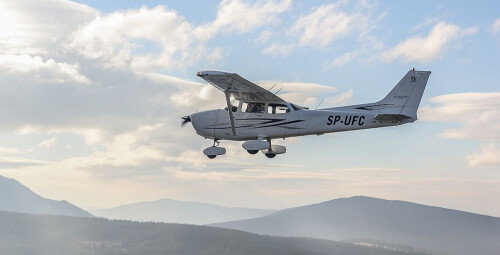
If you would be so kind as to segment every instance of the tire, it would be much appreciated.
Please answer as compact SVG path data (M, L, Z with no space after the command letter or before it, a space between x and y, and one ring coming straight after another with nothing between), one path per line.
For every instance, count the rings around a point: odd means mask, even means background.
M254 155L254 154L258 153L259 150L248 150L247 152L250 154Z
M215 155L207 155L208 158L213 159L217 156Z
M270 158L274 158L277 154L272 153L268 153L264 155L266 155L266 157Z

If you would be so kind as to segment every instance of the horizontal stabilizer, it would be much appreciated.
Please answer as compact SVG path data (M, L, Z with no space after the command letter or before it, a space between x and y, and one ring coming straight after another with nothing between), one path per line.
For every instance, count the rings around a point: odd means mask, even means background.
M411 117L406 115L400 114L377 114L375 118L377 120L382 120L380 121L388 120L399 121L407 119L410 119Z

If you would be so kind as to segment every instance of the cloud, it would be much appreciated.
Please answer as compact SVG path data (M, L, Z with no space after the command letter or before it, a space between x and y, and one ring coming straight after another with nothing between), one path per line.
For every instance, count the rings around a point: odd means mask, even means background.
M350 14L342 12L339 8L339 3L334 4L324 5L313 9L309 14L301 16L295 23L291 29L291 32L299 37L299 46L313 46L324 47L333 41L340 39L348 35L358 24L356 14Z
M183 69L205 59L213 63L221 59L219 47L211 51L204 44L222 32L234 32L245 33L256 28L272 24L278 21L277 15L286 10L290 4L291 0L275 1L259 1L253 5L236 0L225 0L219 4L216 20L196 26L189 22L174 10L161 5L153 8L142 7L138 10L134 9L114 12L107 15L97 14L93 20L73 33L71 38L66 45L67 48L76 52L87 59L100 60L106 67L115 68L130 68L136 72L148 72L162 70Z
M496 19L494 23L491 26L491 30L493 33L494 34L500 33L500 18L498 19Z
M32 79L35 79L42 82L59 83L70 81L72 82L85 83L91 83L90 79L80 73L80 69L78 64L73 64L57 62L52 59L45 61L39 56L32 56L24 54L17 55L5 54L0 54L0 74L6 75L19 74L23 76L30 75Z
M197 60L204 49L197 40L194 34L194 26L175 11L163 6L158 6L153 8L143 7L137 10L118 11L105 15L98 14L94 19L74 32L67 44L67 48L75 51L85 58L100 60L108 67L121 68L130 67L134 70L140 71L164 68L182 68Z
M481 152L479 153L473 154L466 156L469 166L473 167L482 166L500 166L500 148L499 148L494 144L483 144L480 148Z
M234 32L245 33L259 27L272 25L279 22L278 14L285 12L289 7L291 3L291 0L286 0L276 1L270 0L262 1L258 1L253 4L251 4L238 0L222 0L219 5L216 19L213 21L202 25L197 28L197 34L202 40L206 40L215 36L222 31L227 32Z
M53 53L59 49L58 45L73 29L83 23L92 19L97 12L96 10L85 5L67 1L41 1L18 0L14 1L0 1L0 54L12 54L44 55Z
M482 152L466 156L469 166L474 167L492 165L500 165L500 151L493 142L500 142L500 92L480 93L472 93L467 93L449 94L431 98L430 102L437 105L425 106L419 112L421 119L425 121L456 122L460 123L462 127L455 129L449 129L442 132L439 137L455 139L460 139L477 140L483 142L489 142L486 144L482 144L480 148Z
M383 13L377 17L373 15L376 9L376 5L365 1L339 1L336 3L324 5L317 7L313 7L310 12L297 18L294 23L287 32L288 36L293 36L293 42L286 43L274 42L263 49L261 53L277 56L285 56L291 53L295 49L301 47L307 47L324 48L336 41L344 39L354 35L357 41L362 42L368 37L370 32L376 27L376 23L386 15Z
M422 120L431 121L438 121L459 122L462 128L445 130L440 136L447 138L462 139L470 139L486 141L500 140L500 92L478 93L461 93L444 95L431 98L430 101L433 105L424 107L418 112Z
M54 137L51 137L51 138L41 141L38 145L39 147L50 148L56 144L56 140L58 140Z
M409 38L391 49L386 51L381 54L380 58L382 61L389 62L399 58L404 62L416 62L427 63L440 57L447 47L451 45L458 40L466 36L477 33L478 29L476 27L462 28L456 25L444 22L440 22L431 29L426 37L422 37L418 36Z

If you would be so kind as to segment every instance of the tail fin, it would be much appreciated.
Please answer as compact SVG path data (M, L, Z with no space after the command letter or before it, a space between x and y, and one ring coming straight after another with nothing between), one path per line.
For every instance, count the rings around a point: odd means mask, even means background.
M415 120L417 119L417 111L429 77L431 73L430 71L415 71L414 69L409 71L389 93L389 94L377 103L378 104L385 107L380 108L380 114L398 115L407 116Z

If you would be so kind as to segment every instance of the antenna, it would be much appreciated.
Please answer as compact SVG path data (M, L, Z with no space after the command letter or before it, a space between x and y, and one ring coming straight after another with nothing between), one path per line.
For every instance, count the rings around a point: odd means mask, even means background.
M322 104L325 99L326 98L323 98L320 103L316 106L315 110Z
M274 93L275 95L279 92L280 92L283 87L282 86L279 90Z
M270 91L277 85L275 84L270 88L267 90Z

